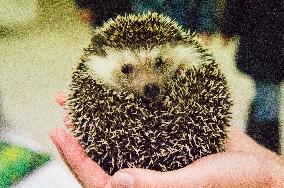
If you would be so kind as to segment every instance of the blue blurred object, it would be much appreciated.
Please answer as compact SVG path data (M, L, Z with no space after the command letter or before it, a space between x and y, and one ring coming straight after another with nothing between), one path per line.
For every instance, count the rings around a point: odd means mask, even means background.
M216 16L217 4L217 0L135 0L133 4L133 11L139 13L143 12L152 11L164 14L173 18L180 24L185 28L187 28L191 30L210 34L215 33L218 29L218 22Z
M280 102L280 85L266 82L258 81L256 81L256 87L255 85L256 90L256 94L253 101L255 108L254 113L254 117L259 123L264 124L268 122L278 121L281 100Z

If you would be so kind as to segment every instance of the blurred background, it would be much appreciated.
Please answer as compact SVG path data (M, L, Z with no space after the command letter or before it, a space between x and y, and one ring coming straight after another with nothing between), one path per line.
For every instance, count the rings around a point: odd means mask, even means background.
M80 56L84 47L88 45L91 37L92 29L90 25L80 21L78 14L78 10L74 2L70 0L0 0L0 121L0 131L3 138L9 141L31 148L36 151L44 152L52 156L51 162L15 186L16 187L61 187L80 187L61 161L55 148L48 136L51 129L55 127L64 127L62 120L64 112L55 102L55 94L61 91L67 91L72 69ZM221 41L219 35L215 35L209 43L205 42L208 48L214 53L216 60L220 63L222 71L226 74L232 94L234 100L232 125L244 130L246 125L246 121L249 105L254 95L254 82L247 76L241 73L236 69L234 57L237 43L236 40L231 41L227 46L223 46ZM281 125L283 125L284 119L284 102L282 99L280 117ZM282 83L281 88L282 96L284 92L284 88ZM282 146L284 146L284 140L282 139Z

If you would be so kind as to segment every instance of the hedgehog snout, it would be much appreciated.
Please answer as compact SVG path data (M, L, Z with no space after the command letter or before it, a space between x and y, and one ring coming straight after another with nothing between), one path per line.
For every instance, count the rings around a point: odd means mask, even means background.
M145 85L144 88L144 95L148 98L153 98L159 95L160 93L160 89L158 85L154 83L149 83Z

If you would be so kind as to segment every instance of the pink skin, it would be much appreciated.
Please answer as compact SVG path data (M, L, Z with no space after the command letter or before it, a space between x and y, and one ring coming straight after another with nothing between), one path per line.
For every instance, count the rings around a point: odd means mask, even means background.
M64 108L64 110L66 106L66 102L68 98L68 97L65 92L58 92L55 98L57 104Z
M73 173L79 182L85 187L92 187L103 188L109 180L110 176L103 171L92 159L87 156L82 148L79 144L74 137L67 133L63 130L58 128L54 128L50 133L50 137L53 142L57 148L62 158Z
M93 161L86 155L84 151L75 138L61 129L56 128L51 131L50 136L62 157L82 186L88 188L114 187L121 188L131 187L135 188L146 187L152 188L181 187L185 188L198 187L222 187L226 188L243 187L284 187L284 159L257 144L245 134L234 128L230 129L227 141L227 151L222 153L210 155L201 159L186 167L178 170L167 172L159 172L150 170L135 168L122 169L116 173L112 177L108 175ZM65 95L57 96L57 103L64 107L67 98Z
M66 92L61 92L57 93L57 94L55 98L57 104L62 107L65 111L65 116L64 114L63 119L64 125L68 128L72 128L73 126L71 121L68 115L68 109L66 103L66 102L68 98L68 96L64 93Z

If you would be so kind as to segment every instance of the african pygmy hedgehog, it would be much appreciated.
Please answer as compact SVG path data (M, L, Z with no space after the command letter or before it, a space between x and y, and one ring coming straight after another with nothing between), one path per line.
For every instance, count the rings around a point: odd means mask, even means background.
M111 175L122 168L135 167L163 171L175 170L186 166L196 160L209 154L224 151L224 141L231 116L230 109L232 104L224 75L220 71L211 54L201 47L197 41L195 35L184 31L176 22L165 16L149 12L144 14L119 16L115 19L107 22L100 28L96 29L90 45L85 49L84 54L73 72L68 103L70 110L70 118L74 125L72 132L79 141L89 156Z

